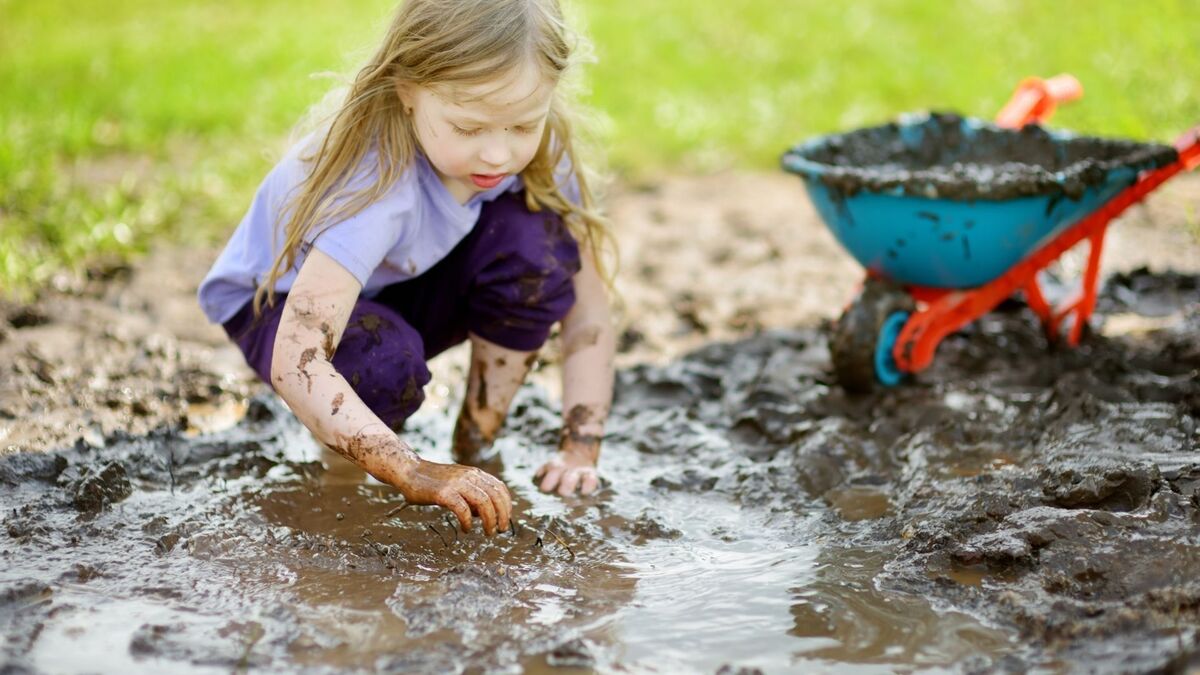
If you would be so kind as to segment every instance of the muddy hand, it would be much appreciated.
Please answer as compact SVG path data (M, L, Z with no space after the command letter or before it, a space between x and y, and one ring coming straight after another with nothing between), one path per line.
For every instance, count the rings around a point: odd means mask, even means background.
M472 514L478 515L488 536L508 529L512 507L511 497L507 488L499 479L477 468L453 464L443 464L420 460L404 476L399 487L406 500L413 504L436 504L449 509L457 518L463 531L470 531L472 524Z
M545 492L556 492L563 496L573 495L578 487L580 494L587 495L595 491L599 485L599 475L594 461L588 454L566 451L560 451L556 456L541 467L535 475L535 480L540 482L539 489Z

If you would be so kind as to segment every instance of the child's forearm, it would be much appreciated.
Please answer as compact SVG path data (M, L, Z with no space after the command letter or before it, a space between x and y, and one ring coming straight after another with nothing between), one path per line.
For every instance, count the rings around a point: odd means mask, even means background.
M331 364L333 347L340 338L331 327L346 324L335 316L322 316L317 305L318 298L290 298L276 340L272 363L272 384L297 417L320 441L381 481L400 487L406 482L405 476L418 459L414 451L383 423L355 393L349 383Z
M598 459L605 424L611 407L614 373L615 333L607 314L603 313L595 319L565 326L563 337L564 353L563 376L563 424L560 451L582 454L595 463Z
M285 303L273 346L271 383L300 419L320 440L380 480L397 487L410 504L437 504L453 511L464 531L470 530L473 515L478 515L488 535L508 528L512 505L511 496L502 482L478 468L422 460L375 415L334 367L331 360L362 289L355 278L333 259L314 248L302 266Z

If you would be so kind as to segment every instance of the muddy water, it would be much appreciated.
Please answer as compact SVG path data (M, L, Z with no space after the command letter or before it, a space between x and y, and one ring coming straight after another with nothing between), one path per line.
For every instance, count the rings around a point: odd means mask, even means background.
M322 451L273 398L256 399L233 429L198 436L173 432L0 459L4 533L0 533L0 652L10 672L382 671L387 672L754 672L1135 672L1184 670L1200 663L1200 305L1196 277L1131 275L1115 279L1104 295L1105 324L1080 351L1050 351L1028 312L1018 308L990 316L944 344L932 371L902 389L851 399L831 384L823 330L773 331L742 342L710 345L666 366L621 371L604 461L608 486L592 498L564 500L536 493L529 478L558 436L558 415L539 390L523 390L490 468L502 474L518 495L518 527L494 539L456 533L442 511L403 506L394 493ZM413 424L412 437L433 459L447 460L450 411L430 408Z

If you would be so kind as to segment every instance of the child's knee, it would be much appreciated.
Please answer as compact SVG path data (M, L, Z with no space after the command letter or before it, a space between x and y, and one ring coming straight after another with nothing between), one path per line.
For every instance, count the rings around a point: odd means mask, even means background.
M389 312L361 311L356 310L349 321L333 358L333 364L367 406L391 428L398 429L406 419L416 412L424 401L423 387L432 379L425 361L421 336L397 315Z
M493 245L488 252L491 258L475 280L470 304L473 332L509 349L532 350L541 346L553 324L564 316L575 302L573 278L580 268L580 256L577 244L560 217L551 211L531 212L525 207L523 195L513 194L497 200L491 207L487 224Z
M542 276L564 274L567 279L579 270L579 252L577 244L563 220L557 213L547 209L535 212L528 209L523 192L506 194L483 206L478 226L484 229L481 254L485 257L482 272L485 277L498 274L509 277L512 273L496 263L510 262L518 266L523 274Z

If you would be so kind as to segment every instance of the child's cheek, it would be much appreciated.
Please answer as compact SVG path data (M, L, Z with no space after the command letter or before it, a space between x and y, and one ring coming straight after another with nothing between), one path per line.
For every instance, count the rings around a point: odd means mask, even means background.
M446 163L445 172L451 175L462 175L470 172L469 165L470 151L461 144L458 144L447 149L444 159Z
M529 164L533 159L541 142L524 142L519 150L520 166L523 168Z
M468 174L474 172L477 167L480 151L476 143L472 140L461 145L456 158L461 171Z

